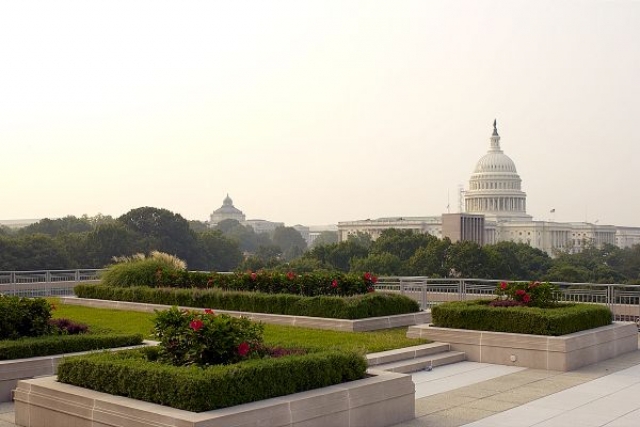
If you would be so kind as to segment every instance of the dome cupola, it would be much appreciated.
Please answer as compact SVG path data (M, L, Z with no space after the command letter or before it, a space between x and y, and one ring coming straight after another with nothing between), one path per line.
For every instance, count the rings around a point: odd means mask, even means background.
M497 130L497 120L493 122L493 132L490 139L490 147L487 153L478 161L469 181L469 188L465 195L465 212L483 214L488 217L498 220L505 219L519 220L532 219L526 212L526 194L521 191L521 180L518 174L513 160L502 151L500 145L500 137Z

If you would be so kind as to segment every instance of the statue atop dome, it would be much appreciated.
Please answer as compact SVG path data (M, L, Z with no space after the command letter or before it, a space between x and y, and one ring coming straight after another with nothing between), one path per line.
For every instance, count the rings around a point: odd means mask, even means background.
M497 119L494 119L493 126L493 136L498 136L497 127Z

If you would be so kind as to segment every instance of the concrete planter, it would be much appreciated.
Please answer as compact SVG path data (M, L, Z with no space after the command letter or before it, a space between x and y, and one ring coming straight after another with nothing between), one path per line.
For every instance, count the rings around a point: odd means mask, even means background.
M0 361L0 403L12 401L12 392L16 387L18 380L29 379L44 376L56 375L58 365L63 358L90 353L90 352L73 353L18 359ZM113 351L135 348L136 347L122 347L110 349ZM152 342L144 341L148 346Z
M216 309L216 313L222 313L237 317L242 316L254 321L260 321L264 323L318 329L354 332L360 332L401 327L431 322L431 313L424 311L413 313L353 320L270 314L233 311ZM87 306L87 307L146 312L154 312L154 310L165 310L171 307L166 305L130 302L68 297L60 299L62 304ZM192 310L204 310L198 308L186 307L179 307Z
M409 375L370 370L370 376L364 379L314 390L207 412L195 413L123 397L111 395L57 382L55 377L49 377L20 381L15 392L15 421L18 426L31 427L117 427L149 427L172 426L188 427L275 426L323 427L328 426L362 426L379 427L390 426L413 419L415 408L415 387Z
M635 323L625 322L616 322L610 325L557 337L549 336L443 328L426 325L409 326L407 336L411 338L422 338L450 344L452 350L465 352L468 361L561 371L569 371L587 365L599 362L638 349L638 331Z

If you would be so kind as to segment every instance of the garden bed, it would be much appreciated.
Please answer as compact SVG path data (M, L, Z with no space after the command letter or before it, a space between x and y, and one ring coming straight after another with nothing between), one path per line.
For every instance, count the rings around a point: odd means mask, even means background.
M9 402L12 398L12 392L15 388L19 380L27 379L44 376L55 375L60 361L65 357L84 354L87 352L69 352L65 354L55 354L44 356L5 360L0 361L0 402ZM129 348L133 342L123 343L127 347L114 348L111 350L120 350ZM98 347L90 347L94 349L104 349L105 345ZM141 337L136 337L136 342L142 342Z
M220 427L245 425L294 426L362 426L381 427L390 426L413 419L415 410L415 387L409 375L370 370L368 378L313 390L212 411L197 413L99 392L57 382L54 376L19 382L15 395L15 420L17 425L33 427L66 427L74 425L97 425L108 427L135 425L139 427L156 427L160 425L179 425L196 427L215 426Z
M314 317L245 312L215 309L216 313L227 314L236 317L246 317L252 320L272 324L318 329L342 331L347 332L362 332L401 327L427 323L431 321L431 316L430 312L423 311L412 313L351 320ZM63 304L84 306L96 308L146 312L152 313L157 310L169 309L169 305L134 302L68 297L62 297L59 302ZM191 307L180 307L195 310L204 310Z

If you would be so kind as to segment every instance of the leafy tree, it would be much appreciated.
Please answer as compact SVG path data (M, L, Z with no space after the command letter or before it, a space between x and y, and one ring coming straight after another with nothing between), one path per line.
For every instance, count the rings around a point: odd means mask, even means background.
M552 264L551 258L543 251L534 248L524 243L517 243L508 241L504 241L491 245L487 245L483 247L487 260L486 272L488 276L498 279L513 280L539 280L545 275Z
M242 225L241 224L240 222L234 219L225 219L216 224L215 229L220 231L224 234L226 234L230 231L238 226Z
M413 256L418 248L427 246L431 243L437 241L437 238L428 234L414 232L413 230L388 229L383 231L378 239L373 242L370 248L370 252L374 254L389 253L396 255L402 261L406 261Z
M111 263L113 257L126 256L145 251L144 240L133 231L129 229L121 222L107 222L99 225L91 232L87 236L87 251L90 260L86 267L102 268Z
M199 254L199 260L191 267L199 270L214 271L234 271L242 261L243 257L236 242L226 237L219 231L210 230L197 235Z
M39 234L43 234L51 236L55 236L62 233L73 233L88 232L93 229L92 223L86 218L77 218L74 216L68 216L58 219L51 219L45 218L33 224L27 226L20 229L18 233L20 235Z
M312 248L320 245L324 245L338 243L339 239L338 232L334 231L325 230L320 233L314 240L311 245Z
M330 245L320 245L305 253L304 257L310 259L315 259L326 268L339 270L344 272L348 272L350 268L350 263L353 258L363 258L367 257L369 253L367 248L358 243L358 239L349 239L349 240Z
M140 207L132 210L118 218L118 222L122 223L126 228L143 237L145 253L154 250L171 254L185 260L188 265L197 261L197 247L195 235L190 229L188 221L180 215L164 209L149 207Z
M301 256L307 246L306 242L300 233L292 227L284 227L282 226L275 229L272 239L274 244L280 247L285 260L289 260Z
M485 267L487 259L485 253L478 243L470 241L460 241L450 245L447 251L446 258L446 266L449 274L457 277L478 278L487 278Z
M210 229L207 224L206 222L195 220L189 220L188 223L189 223L189 227L193 232L198 233L202 233L206 232Z
M451 244L450 239L446 238L442 240L436 239L430 242L427 246L419 247L407 262L406 265L407 274L412 275L435 277L445 277L449 274L446 262L446 258L447 250Z
M355 257L351 259L351 272L371 272L377 275L398 275L401 271L402 263L399 257L388 252L384 252L382 253L370 253L366 258L359 258Z

